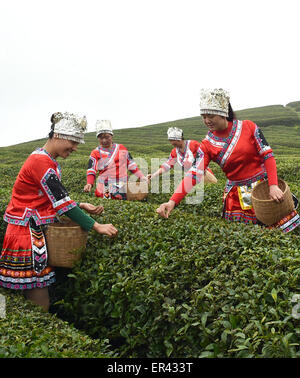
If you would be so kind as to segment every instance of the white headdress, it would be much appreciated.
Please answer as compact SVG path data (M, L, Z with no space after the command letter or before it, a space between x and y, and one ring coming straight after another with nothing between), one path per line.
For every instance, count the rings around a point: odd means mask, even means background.
M183 138L183 133L182 129L181 129L174 127L170 127L167 132L168 138L170 140L182 140Z
M58 135L58 138L62 139L71 140L80 143L84 143L84 133L87 128L87 121L85 116L81 117L76 114L67 112L63 113L58 112L53 114L51 120L54 125L53 131Z
M111 122L108 120L97 120L96 123L96 137L97 137L102 133L108 133L112 135L113 135L113 132Z
M200 97L200 114L215 114L223 116L228 117L228 107L230 99L229 93L223 89L202 89Z

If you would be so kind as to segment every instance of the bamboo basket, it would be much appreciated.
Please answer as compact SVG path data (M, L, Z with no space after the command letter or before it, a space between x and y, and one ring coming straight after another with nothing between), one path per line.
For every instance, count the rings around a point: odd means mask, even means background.
M278 179L278 185L284 195L284 199L282 203L278 203L273 200L269 199L269 189L268 180L263 181L256 185L252 191L252 195L251 196L253 208L256 216L258 220L264 224L269 226L275 224L289 214L294 210L294 202L288 185L284 180Z
M213 174L207 170L205 170L204 179L204 183L212 183L216 184L218 180L217 179L214 174Z
M141 201L145 199L148 195L148 184L146 181L143 181L139 182L128 182L127 185L127 200L131 201L135 200L137 201Z
M48 255L48 265L55 267L61 267L72 268L76 262L80 260L84 251L85 251L88 232L84 230L76 223L68 219L60 223L53 223L46 227L45 235L46 239Z

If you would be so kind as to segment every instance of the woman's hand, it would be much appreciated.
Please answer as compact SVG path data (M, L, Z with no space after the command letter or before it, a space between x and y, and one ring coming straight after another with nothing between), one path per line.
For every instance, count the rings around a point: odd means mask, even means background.
M94 205L89 203L80 203L79 207L84 210L91 214L99 215L104 211L104 207L99 205L97 206Z
M270 198L279 203L283 201L283 193L279 187L277 186L279 185L271 185L269 186Z
M157 213L164 218L168 218L170 213L171 213L175 206L175 201L170 200L166 203L164 203L159 206L156 210Z
M106 235L110 237L114 237L117 235L118 231L112 224L100 224L96 222L95 221L93 228L94 230L100 234Z
M148 174L147 176L148 182L149 182L157 176L161 175L162 173L163 175L164 170L161 168L160 167L157 171L151 174Z
M87 184L85 185L83 190L85 191L83 192L90 192L92 188L92 185L91 184Z

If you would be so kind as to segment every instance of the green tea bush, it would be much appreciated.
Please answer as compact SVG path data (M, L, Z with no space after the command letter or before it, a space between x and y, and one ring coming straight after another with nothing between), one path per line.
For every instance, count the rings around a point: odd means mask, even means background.
M86 254L82 262L60 280L55 289L58 314L93 337L107 338L121 357L299 357L299 320L293 318L291 299L299 290L300 238L295 234L284 235L279 231L262 230L259 226L247 226L240 224L230 224L218 218L201 216L201 204L197 215L178 208L167 221L155 215L155 204L109 201L105 204L106 212L100 222L112 222L119 230L119 236L113 240L90 233Z
M42 311L36 306L25 300L22 294L12 292L7 289L0 289L0 295L5 298L5 316L0 318L0 331L1 335L0 352L0 358L39 358L43 357L60 358L64 358L68 357L75 358L97 358L112 357L113 353L110 350L107 340L94 340L82 332L69 325L67 322L63 321L56 316Z

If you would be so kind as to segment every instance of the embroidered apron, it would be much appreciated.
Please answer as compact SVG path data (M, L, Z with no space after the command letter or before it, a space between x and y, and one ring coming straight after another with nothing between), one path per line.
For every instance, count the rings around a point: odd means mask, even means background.
M32 259L33 269L36 273L40 273L47 267L47 263L48 257L45 236L41 227L36 224L33 218L30 218L29 223L29 228L31 237L32 251Z
M127 175L124 177L115 177L116 175L109 174L105 175L105 172L107 172L114 161L115 157L119 150L119 144L114 144L112 150L108 152L108 156L104 158L101 151L101 147L98 147L98 149L100 156L97 169L103 173L99 176L97 181L98 191L103 194L103 198L106 199L118 198L119 199L126 199L127 185L126 187L127 181Z

